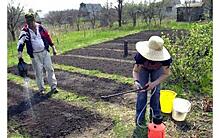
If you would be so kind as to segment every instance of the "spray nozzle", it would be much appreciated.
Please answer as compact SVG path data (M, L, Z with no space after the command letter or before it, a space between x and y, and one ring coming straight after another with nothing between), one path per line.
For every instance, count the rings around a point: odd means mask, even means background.
M153 116L153 123L156 124L161 124L163 120L163 117L160 115L155 115L157 116Z

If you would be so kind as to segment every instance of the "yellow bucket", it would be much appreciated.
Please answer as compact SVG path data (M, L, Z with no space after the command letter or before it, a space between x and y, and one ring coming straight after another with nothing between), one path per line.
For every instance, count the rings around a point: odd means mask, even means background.
M173 102L177 94L176 93L176 92L169 90L160 90L160 99L161 111L164 113L171 113L173 108Z

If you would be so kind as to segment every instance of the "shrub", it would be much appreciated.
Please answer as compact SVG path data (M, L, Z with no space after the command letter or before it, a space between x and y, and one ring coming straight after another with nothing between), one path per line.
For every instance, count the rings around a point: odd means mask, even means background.
M171 69L172 71L172 75L169 81L168 85L176 85L182 88L182 91L189 92L193 94L198 93L212 95L212 65L213 49L212 44L213 40L212 31L213 24L211 22L204 24L194 24L190 30L188 35L186 35L182 31L183 37L172 36L172 37L162 35L165 41L165 45L168 50L171 54L173 61ZM170 38L175 38L175 43L174 41Z

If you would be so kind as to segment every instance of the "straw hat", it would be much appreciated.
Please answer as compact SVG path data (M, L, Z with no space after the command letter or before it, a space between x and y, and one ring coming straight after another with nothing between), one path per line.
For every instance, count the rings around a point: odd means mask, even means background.
M149 60L156 61L162 61L170 59L171 56L170 55L166 48L163 46L164 42L162 38L158 36L151 36L149 40L150 41L141 41L136 43L136 50L144 57Z

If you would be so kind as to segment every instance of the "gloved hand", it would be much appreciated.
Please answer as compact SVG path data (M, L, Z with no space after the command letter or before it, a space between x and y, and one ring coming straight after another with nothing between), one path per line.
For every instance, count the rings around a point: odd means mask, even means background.
M139 81L137 79L136 81L135 79L134 84L137 90L138 89L142 89L142 87Z
M18 53L18 59L22 58L22 52L20 50Z
M57 53L57 51L54 45L53 47L52 45L53 55L56 55Z

